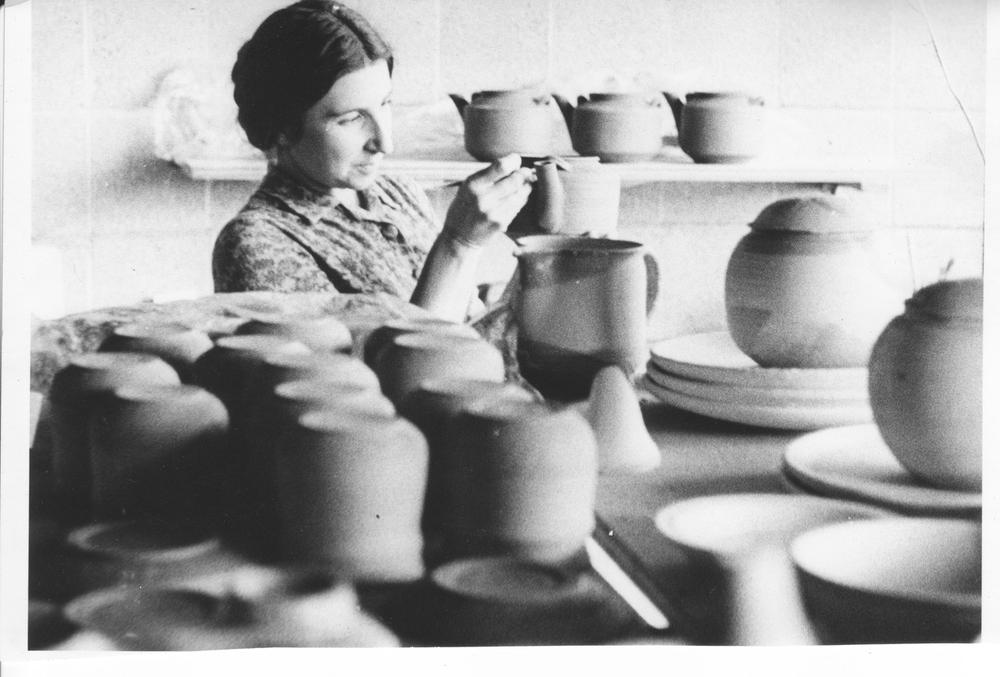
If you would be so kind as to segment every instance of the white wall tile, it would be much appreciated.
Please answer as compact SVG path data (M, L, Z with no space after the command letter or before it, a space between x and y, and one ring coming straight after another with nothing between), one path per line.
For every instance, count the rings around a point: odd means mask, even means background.
M891 105L892 0L781 0L780 9L781 18L780 85L782 104L788 106L846 108L883 108Z
M441 16L440 56L441 84L445 92L469 93L476 90L518 87L544 81L547 74L548 53L547 40L547 3L536 0L506 0L502 2L487 0L439 0Z
M35 112L64 112L68 109L77 109L86 105L87 99L85 64L85 3L75 0L46 0L32 4L32 105Z
M350 4L365 16L392 46L394 54L394 101L403 104L433 100L438 89L438 63L440 26L437 0L409 0L403 3L391 0L366 0Z

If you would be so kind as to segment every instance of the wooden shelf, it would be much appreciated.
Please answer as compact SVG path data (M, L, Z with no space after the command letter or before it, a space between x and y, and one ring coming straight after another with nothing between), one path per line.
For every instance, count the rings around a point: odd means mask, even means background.
M653 161L612 165L619 169L624 185L665 182L710 183L767 183L862 187L866 184L887 184L889 171L886 163L877 159L853 158L826 158L788 162L759 159L739 164L698 164L676 157L666 157ZM391 158L385 161L383 168L384 173L407 176L429 188L460 180L487 165L474 160L447 160ZM260 181L267 166L263 159L206 159L183 160L177 164L188 177L197 180L220 181Z

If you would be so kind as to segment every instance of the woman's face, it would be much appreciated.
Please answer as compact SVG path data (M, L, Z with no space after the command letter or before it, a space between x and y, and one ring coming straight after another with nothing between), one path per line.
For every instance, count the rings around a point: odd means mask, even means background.
M326 94L304 113L300 133L297 138L278 140L277 162L307 184L318 189L348 188L361 191L375 182L384 155L392 151L390 98L392 85L387 63L378 59L369 66L347 74L337 79Z

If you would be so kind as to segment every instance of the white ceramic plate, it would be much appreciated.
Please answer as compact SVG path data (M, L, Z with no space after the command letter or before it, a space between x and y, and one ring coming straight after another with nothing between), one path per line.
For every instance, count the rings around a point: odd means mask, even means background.
M765 427L793 430L816 430L822 428L872 421L872 413L869 404L772 406L740 402L725 402L692 396L662 387L647 376L640 381L644 388L662 401L679 408L716 419Z
M844 389L814 389L741 385L702 381L688 378L665 371L651 361L647 366L647 376L656 384L674 391L692 396L724 402L733 402L774 406L819 406L842 405L861 406L867 404L869 399L867 389L856 390Z
M828 388L855 391L867 391L867 368L806 369L766 368L760 366L738 348L726 330L689 335L660 341L651 346L651 361L665 371L677 376L714 383L759 387L798 388L813 390Z
M784 472L798 485L814 493L862 501L912 515L941 516L977 516L982 510L982 497L980 492L966 492L932 487L918 481L900 465L883 441L875 424L842 427L819 431L802 436L789 444L784 455Z
M756 547L787 544L795 537L811 528L830 523L850 520L883 517L887 515L884 511L859 503L802 495L780 494L723 494L683 500L661 509L655 516L655 523L659 531L669 540L689 553L710 556L726 561Z

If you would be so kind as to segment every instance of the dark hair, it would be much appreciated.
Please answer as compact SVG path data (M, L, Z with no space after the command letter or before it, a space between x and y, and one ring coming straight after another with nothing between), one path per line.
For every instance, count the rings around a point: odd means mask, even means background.
M253 145L266 152L275 146L280 133L299 134L303 113L324 96L339 77L367 66L379 59L386 60L392 73L393 59L389 45L358 12L330 0L301 0L271 14L240 49L232 73L235 100L238 107L238 120Z

